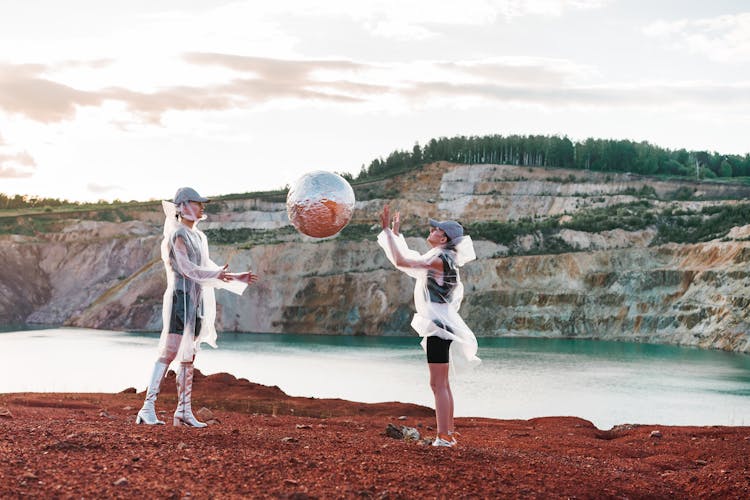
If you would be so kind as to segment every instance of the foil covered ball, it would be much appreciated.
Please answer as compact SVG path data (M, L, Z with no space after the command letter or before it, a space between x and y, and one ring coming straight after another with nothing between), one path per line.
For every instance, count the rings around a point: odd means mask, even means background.
M287 213L290 221L299 232L315 238L322 238L335 235L348 224L351 219L355 203L354 191L346 180L338 174L322 171L314 171L304 175L295 182L289 190L286 201Z

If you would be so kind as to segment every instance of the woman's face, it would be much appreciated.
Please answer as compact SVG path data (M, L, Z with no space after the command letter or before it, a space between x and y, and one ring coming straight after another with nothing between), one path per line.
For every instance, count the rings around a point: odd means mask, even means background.
M192 206L195 214L197 215L197 219L201 219L203 217L204 213L205 204L203 202L191 201L189 202Z
M190 201L187 203L182 205L181 214L182 218L188 220L192 221L196 221L200 220L203 216L204 212L204 203L195 201Z
M429 235L427 239L428 242L432 247L442 245L446 243L448 239L443 230L432 226L430 226L430 231Z

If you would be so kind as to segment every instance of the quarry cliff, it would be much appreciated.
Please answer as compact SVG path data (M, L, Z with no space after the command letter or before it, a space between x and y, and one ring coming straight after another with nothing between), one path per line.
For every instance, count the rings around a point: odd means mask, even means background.
M212 259L237 271L251 267L263 278L240 297L220 291L217 295L219 331L268 332L348 335L411 335L413 282L389 264L374 241L378 232L377 215L385 202L402 213L404 235L412 248L426 252L426 217L460 220L474 239L478 258L460 271L467 291L461 313L478 336L531 336L610 339L680 344L748 352L750 345L747 305L750 301L750 228L743 220L749 188L742 185L657 179L623 174L504 165L462 165L438 162L393 177L355 186L358 199L353 220L338 236L320 241L301 236L288 224L283 196L227 197L209 204L209 219L200 225L210 238ZM161 300L166 283L159 252L163 216L158 203L108 211L1 216L0 256L6 264L0 271L0 324L48 324L118 330L156 331L161 329Z

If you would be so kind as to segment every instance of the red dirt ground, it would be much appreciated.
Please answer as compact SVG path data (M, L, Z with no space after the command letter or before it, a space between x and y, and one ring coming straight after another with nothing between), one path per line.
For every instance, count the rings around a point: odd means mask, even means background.
M432 437L433 411L425 407L396 403L370 405L341 401L289 397L276 388L261 386L223 373L206 377L196 374L194 408L209 407L218 422L205 429L136 426L133 421L144 395L131 390L116 394L70 394L32 393L0 395L0 498L34 497L39 498L186 498L355 498L750 498L750 427L674 427L654 425L623 425L604 432L586 421L568 416L506 421L477 418L457 418L460 441L457 449L435 448L420 442L397 440L384 435L387 424L415 426L423 436ZM175 402L174 380L167 381L156 407L170 418Z

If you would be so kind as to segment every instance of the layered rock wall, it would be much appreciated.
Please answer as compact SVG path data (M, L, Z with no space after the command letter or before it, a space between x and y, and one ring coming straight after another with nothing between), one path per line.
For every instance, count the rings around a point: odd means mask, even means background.
M700 244L651 246L655 230L601 232L566 231L559 236L582 250L570 253L506 257L502 245L478 239L475 243L479 258L461 270L467 294L461 311L478 336L536 336L617 339L681 344L750 352L747 309L750 259L749 228L737 227L725 239ZM393 200L375 199L358 201L353 224L372 224L371 237L359 240L332 239L320 241L294 236L287 241L256 245L213 245L211 258L238 271L252 266L263 278L240 297L221 291L217 293L219 329L227 331L360 335L411 335L413 281L392 268L375 243L377 213L387 200L417 227L429 216L459 219L464 222L501 221L572 213L594 205L605 206L636 198L622 192L641 189L646 181L622 176L510 166L459 166L440 163L383 183L384 189L399 193ZM7 265L0 272L0 323L43 323L118 330L160 330L161 301L165 283L159 252L161 217L157 208L128 222L107 222L78 219L66 220L61 230L33 236L5 235L0 238L0 256ZM283 203L252 200L224 200L204 228L271 230L288 227ZM705 194L704 200L678 203L709 204L735 202L711 200L739 187L704 184L691 186ZM681 183L649 182L657 192L668 193L679 188ZM408 238L410 246L421 251L428 249L423 238ZM549 179L563 176L564 182Z

